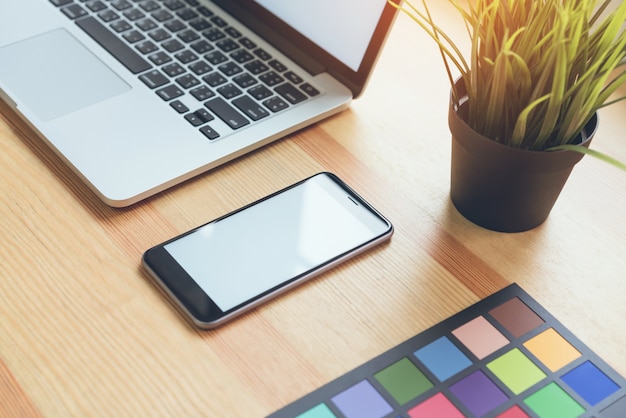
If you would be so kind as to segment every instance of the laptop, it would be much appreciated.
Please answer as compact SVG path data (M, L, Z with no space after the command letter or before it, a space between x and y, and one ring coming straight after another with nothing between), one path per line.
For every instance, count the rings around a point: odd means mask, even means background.
M10 105L105 203L118 208L130 205L245 154L346 108L363 90L396 14L386 0L212 0L0 0L0 98Z

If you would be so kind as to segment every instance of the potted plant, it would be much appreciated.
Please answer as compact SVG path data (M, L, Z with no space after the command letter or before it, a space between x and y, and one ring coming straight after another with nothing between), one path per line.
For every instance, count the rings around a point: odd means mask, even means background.
M625 165L588 147L598 125L597 110L611 103L612 94L626 81L625 59L626 53L626 2L614 5L611 0L467 0L463 5L457 0L449 0L459 13L466 26L471 49L464 55L455 42L433 18L425 0L421 0L421 9L406 0L400 5L388 0L390 4L408 14L438 44L451 85L449 124L452 135L451 199L459 211L467 218L477 224L493 230L516 232L534 228L546 219L573 167L586 154L591 154L625 170ZM454 68L460 73L455 77L452 72Z

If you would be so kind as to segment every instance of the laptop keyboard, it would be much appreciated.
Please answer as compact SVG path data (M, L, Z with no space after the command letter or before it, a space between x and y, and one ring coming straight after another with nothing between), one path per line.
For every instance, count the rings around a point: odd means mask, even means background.
M269 117L320 94L318 89L235 28L227 20L196 0L49 0L62 12L102 46L158 96L210 140L221 138L238 129ZM231 129L226 132L217 132L211 124L218 117Z

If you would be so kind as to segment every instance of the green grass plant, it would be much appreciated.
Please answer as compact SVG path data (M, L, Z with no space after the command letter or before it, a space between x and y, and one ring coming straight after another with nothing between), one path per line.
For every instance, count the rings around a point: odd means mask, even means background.
M540 151L556 149L570 149L591 154L604 159L626 170L626 166L607 156L575 144L578 135L597 110L625 97L612 99L615 92L626 80L626 2L607 0L448 0L461 15L472 47L468 54L463 53L452 38L434 20L425 0L405 1L400 5L387 1L407 14L436 42L442 55L456 105L461 98L453 83L458 75L463 78L467 95L469 111L467 122L474 130L499 143L523 149ZM456 77L452 71L455 67L459 73Z

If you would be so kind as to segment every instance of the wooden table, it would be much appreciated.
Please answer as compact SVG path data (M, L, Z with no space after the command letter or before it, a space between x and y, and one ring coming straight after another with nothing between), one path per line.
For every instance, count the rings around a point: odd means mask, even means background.
M0 327L0 416L264 416L512 282L517 282L621 374L626 376L626 174L588 156L576 167L547 222L531 232L512 234L493 233L469 223L455 210L449 199L449 167L450 137L447 125L448 86L435 46L405 17L400 15L365 94L345 112L178 187L127 209L113 209L102 204L5 104L0 107ZM139 265L144 249L323 169L337 173L392 220L397 230L392 241L312 281L219 330L202 332L192 328L171 306ZM599 131L591 146L626 161L626 102L602 110Z

